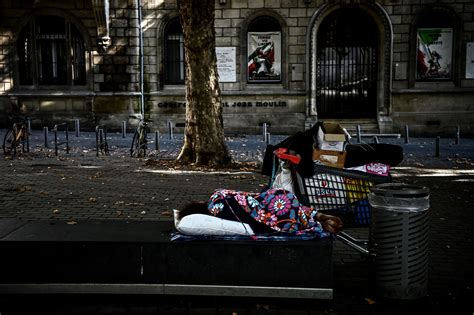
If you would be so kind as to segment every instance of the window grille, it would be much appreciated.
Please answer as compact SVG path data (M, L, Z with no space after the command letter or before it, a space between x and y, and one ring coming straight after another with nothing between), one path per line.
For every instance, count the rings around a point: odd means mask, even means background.
M377 74L377 28L373 20L362 11L354 9L340 9L326 18L318 31L317 44L317 61L316 74L317 89L316 93L318 114L321 118L362 118L374 116L376 112Z
M165 67L165 84L184 84L185 78L185 66L184 37L182 29L178 17L169 22L165 30L165 61L164 59Z
M20 34L17 44L17 48L19 60L19 80L21 85L86 85L86 77L85 48L83 39L76 27L63 18L56 16L36 16L24 28Z

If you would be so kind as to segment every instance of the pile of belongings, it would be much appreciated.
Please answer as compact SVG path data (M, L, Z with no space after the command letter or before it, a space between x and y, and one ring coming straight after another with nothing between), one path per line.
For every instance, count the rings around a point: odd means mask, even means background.
M326 166L343 169L360 171L382 176L388 176L391 167L399 165L403 159L403 149L400 145L378 143L370 144L351 144L349 141L350 137L346 130L336 123L325 123L319 122L310 129L303 132L298 132L276 145L268 145L265 152L261 174L271 176L273 167L274 159L273 152L279 148L286 148L301 156L301 162L295 167L298 174L304 178L313 176L313 168L315 162Z

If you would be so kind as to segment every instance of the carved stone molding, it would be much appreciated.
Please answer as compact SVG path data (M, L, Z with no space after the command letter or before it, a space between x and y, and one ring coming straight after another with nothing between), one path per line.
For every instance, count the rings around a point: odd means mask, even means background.
M100 49L105 52L111 43L111 39L109 35L109 0L92 0L92 4L95 18L97 26L97 33L98 35L97 40L97 44Z

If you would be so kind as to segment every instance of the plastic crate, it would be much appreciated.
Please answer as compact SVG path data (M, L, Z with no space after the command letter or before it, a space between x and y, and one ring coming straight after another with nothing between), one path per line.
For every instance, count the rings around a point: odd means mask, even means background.
M344 221L344 226L362 226L370 224L371 220L370 206L368 200L368 195L372 187L377 184L391 182L391 176L382 176L355 171L334 168L318 164L314 164L314 173L312 177L308 177L303 179L304 190L311 206L321 212L338 216Z

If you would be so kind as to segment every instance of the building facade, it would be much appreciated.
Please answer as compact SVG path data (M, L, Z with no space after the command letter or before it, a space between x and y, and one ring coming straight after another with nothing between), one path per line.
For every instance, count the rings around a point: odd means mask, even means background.
M218 66L223 102L224 127L227 133L258 133L265 122L273 133L290 134L312 126L316 121L336 121L347 126L360 125L371 132L386 133L402 133L407 125L412 135L450 135L459 126L463 134L474 135L474 2L466 0L216 0L215 23ZM0 117L3 125L12 106L20 106L34 117L33 124L39 127L80 119L82 127L92 128L98 124L119 129L129 115L143 111L155 130L166 130L170 124L181 129L185 122L184 41L175 0L34 0L24 1L0 0Z

